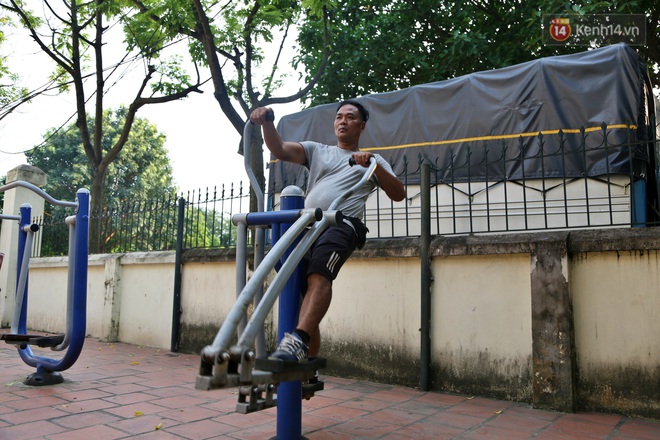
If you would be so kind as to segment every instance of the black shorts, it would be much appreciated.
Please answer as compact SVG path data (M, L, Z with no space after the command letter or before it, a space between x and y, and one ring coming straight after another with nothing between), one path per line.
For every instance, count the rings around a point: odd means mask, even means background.
M330 227L319 236L310 249L305 258L307 276L313 273L320 274L332 282L337 276L340 269L350 256L356 247L357 241L355 229L348 224L342 222L339 225Z

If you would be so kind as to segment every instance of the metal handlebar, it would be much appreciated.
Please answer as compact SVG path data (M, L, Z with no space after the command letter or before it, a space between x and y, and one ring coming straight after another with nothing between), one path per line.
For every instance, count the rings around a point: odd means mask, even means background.
M15 181L0 187L0 192L4 192L10 189L17 187L23 187L28 189L36 193L49 202L54 205L77 208L79 203L76 201L74 202L58 200L54 198L44 191L35 185L25 181Z
M336 210L338 205L347 199L354 194L356 190L366 183L372 176L375 171L377 164L377 160L371 160L369 166L361 179L356 184L343 194L332 202L333 203L329 206L329 210ZM349 166L354 166L350 163L356 164L352 157L349 160Z

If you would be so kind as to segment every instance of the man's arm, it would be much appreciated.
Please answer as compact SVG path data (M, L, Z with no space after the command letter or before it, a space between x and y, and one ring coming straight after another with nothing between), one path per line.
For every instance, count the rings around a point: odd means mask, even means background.
M401 181L394 175L379 165L375 168L375 174L382 189L383 189L390 199L397 202L404 200L406 193L405 189Z
M402 201L406 196L405 188L399 179L387 169L378 164L375 169L375 174L381 188L384 190L388 197L394 201ZM365 167L368 167L371 159L376 160L373 154L365 152L356 152L352 156L356 163Z
M261 107L254 110L250 116L251 122L262 126L262 131L265 143L267 147L276 158L280 160L305 165L306 159L304 149L300 143L292 142L284 142L281 138L272 120L268 120L266 114L273 111L265 107Z

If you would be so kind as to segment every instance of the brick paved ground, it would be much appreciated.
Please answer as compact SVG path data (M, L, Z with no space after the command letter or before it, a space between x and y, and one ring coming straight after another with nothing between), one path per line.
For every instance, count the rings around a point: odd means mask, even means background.
M24 364L11 345L0 344L0 440L44 439L53 440L170 439L269 439L276 435L276 408L245 415L235 412L237 398L236 389L201 391L194 389L194 383L199 367L199 357L118 343L107 344L88 338L79 361L64 373L65 383L52 386L28 387L21 381L35 370ZM650 421L605 414L568 414L531 409L527 404L430 392L363 381L322 376L326 388L310 400L303 402L303 435L310 440L375 439L401 440L406 439L516 439L561 440L621 439L660 440L660 421ZM56 357L57 353L45 352L47 357Z

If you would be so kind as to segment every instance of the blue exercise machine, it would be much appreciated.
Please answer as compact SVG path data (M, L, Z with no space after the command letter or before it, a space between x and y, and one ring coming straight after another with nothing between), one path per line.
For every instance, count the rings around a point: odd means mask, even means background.
M66 217L65 222L69 227L67 307L66 332L61 335L44 336L27 333L28 291L29 263L34 235L39 230L39 226L32 223L31 213L32 207L26 203L20 206L20 215L16 216L1 213L0 218L19 221L18 263L17 270L16 295L10 333L1 334L0 338L7 343L15 345L22 360L28 365L36 368L36 372L28 376L24 382L28 385L38 386L62 383L63 378L60 372L70 368L77 360L82 350L86 332L88 241L90 198L89 191L85 189L78 190L75 202L62 201L55 199L39 188L28 182L16 181L0 187L1 192L17 187L24 187L34 192L52 204L75 209L74 215ZM30 346L48 347L54 351L64 351L63 356L59 359L35 355Z
M343 221L343 214L335 208L370 179L376 167L375 159L358 183L332 203L327 211L304 208L304 193L299 187L289 186L282 191L280 198L280 211L256 212L233 215L232 220L237 227L237 300L223 323L212 344L202 349L200 370L196 380L196 389L206 390L229 387L239 387L237 412L250 413L277 405L277 436L273 439L286 440L302 440L302 399L308 399L324 387L322 382L312 384L306 383L314 377L317 370L325 368L326 360L319 357L300 363L268 359L259 339L263 340L264 323L279 295L278 342L286 332L291 332L297 324L301 293L304 276L300 263L305 254L324 230ZM270 251L257 264L255 255L255 271L246 283L247 227L252 226L262 233L255 234L256 245L263 253L263 228L270 227L272 231L272 245ZM249 165L251 126L247 123L244 130L244 152L246 168L252 181L252 175ZM274 267L278 269L266 292L262 294L264 281ZM255 308L247 321L247 310L253 304ZM253 190L260 193L260 187L253 182ZM236 334L238 339L236 344L230 344Z

